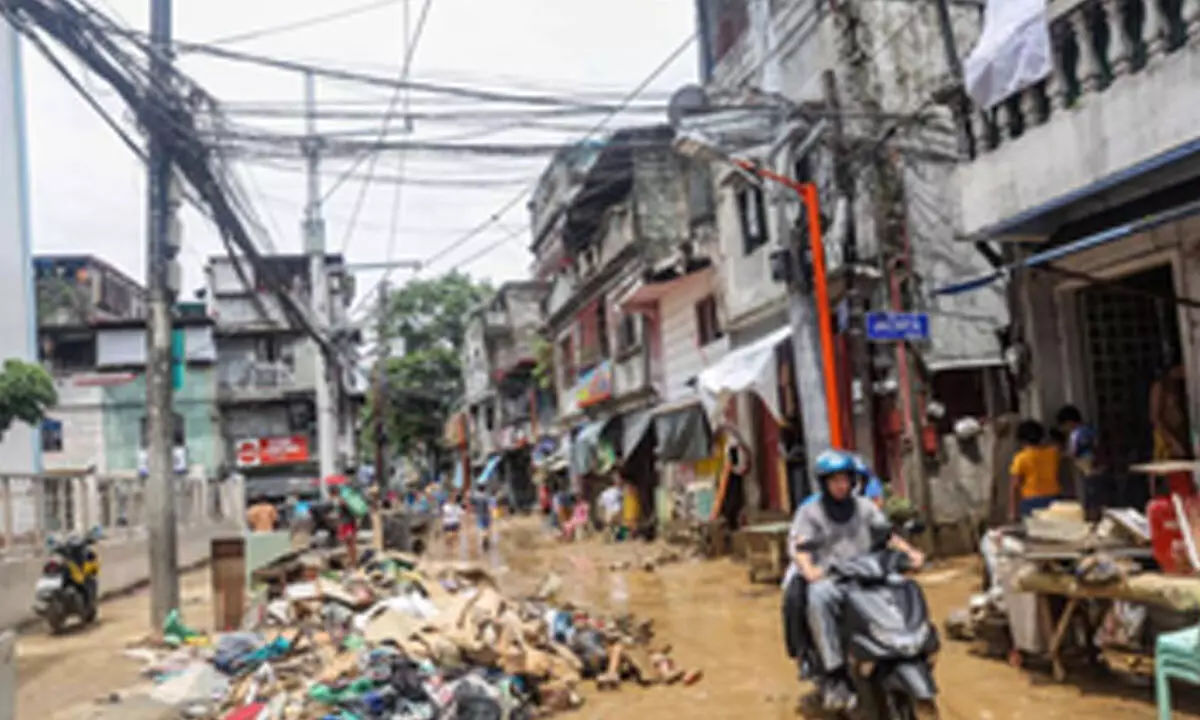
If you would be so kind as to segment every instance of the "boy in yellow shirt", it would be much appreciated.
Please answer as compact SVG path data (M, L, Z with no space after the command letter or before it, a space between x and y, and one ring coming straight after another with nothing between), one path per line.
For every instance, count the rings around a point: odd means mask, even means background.
M1040 423L1032 420L1024 420L1018 426L1016 434L1020 449L1014 456L1010 467L1011 489L1010 516L1013 521L1028 516L1038 509L1046 508L1061 495L1059 475L1060 461L1060 451L1057 446L1046 442L1046 430Z

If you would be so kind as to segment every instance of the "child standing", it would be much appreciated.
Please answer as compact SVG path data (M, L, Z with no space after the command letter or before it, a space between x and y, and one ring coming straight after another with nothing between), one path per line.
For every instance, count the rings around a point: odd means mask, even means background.
M1014 521L1029 516L1036 510L1046 508L1062 494L1059 477L1060 453L1058 446L1046 443L1047 434L1042 424L1032 420L1024 420L1018 426L1016 436L1020 448L1014 456L1010 469L1011 491L1010 517Z
M445 501L441 508L442 531L446 539L448 546L453 546L458 537L461 527L461 521L463 513L460 497L456 494Z

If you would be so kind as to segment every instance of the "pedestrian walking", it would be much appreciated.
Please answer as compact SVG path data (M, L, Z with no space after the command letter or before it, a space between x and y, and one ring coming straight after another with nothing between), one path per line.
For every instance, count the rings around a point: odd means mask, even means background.
M463 513L460 496L456 494L445 501L441 507L441 528L448 547L452 547L458 539L461 528L461 521Z
M279 514L274 505L269 502L265 496L258 496L247 511L246 516L247 522L252 532L261 533L274 531L279 521Z
M477 527L480 534L481 548L486 551L491 547L491 530L495 499L489 492L486 484L477 485L473 492L472 503L476 518Z
M336 497L335 506L338 527L337 534L338 541L345 546L347 553L347 560L350 567L357 567L358 554L357 547L357 519L345 497L339 492Z

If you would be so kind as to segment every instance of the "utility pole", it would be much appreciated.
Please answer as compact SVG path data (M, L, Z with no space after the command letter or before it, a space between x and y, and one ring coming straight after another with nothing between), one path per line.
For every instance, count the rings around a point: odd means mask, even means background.
M845 301L847 305L847 349L851 366L850 431L855 451L874 464L874 429L875 419L870 347L865 338L865 302L855 280L859 258L857 231L854 214L856 191L853 166L846 143L843 116L836 75L833 70L825 70L823 76L825 101L831 117L831 139L833 147L835 184L840 195L845 198L849 210L842 250L842 264L846 277Z
M378 305L376 323L377 356L374 374L373 402L375 435L375 482L381 497L386 487L388 469L387 465L386 408L388 396L386 384L386 372L390 346L386 334L386 319L388 307L389 285L385 279L380 285L378 292Z
M310 261L311 305L319 327L328 327L330 323L329 299L326 257L325 226L321 211L320 166L321 141L317 134L316 121L316 78L310 71L305 76L306 132L304 147L307 164L307 200L303 226L306 248ZM333 396L333 380L336 376L337 364L335 358L328 356L319 347L316 356L316 399L317 447L319 470L322 481L319 485L323 500L328 498L328 485L323 480L338 473L337 444L336 440L338 424L337 411Z
M146 489L149 512L149 540L152 628L161 628L168 614L179 607L175 478L173 456L174 425L172 371L172 305L178 282L178 269L174 259L178 240L172 203L172 161L169 147L162 140L168 118L157 118L161 126L148 128L148 182L147 273L149 300L149 316L147 325L146 406L148 484ZM150 71L155 78L170 78L172 59L172 0L151 0L151 30Z

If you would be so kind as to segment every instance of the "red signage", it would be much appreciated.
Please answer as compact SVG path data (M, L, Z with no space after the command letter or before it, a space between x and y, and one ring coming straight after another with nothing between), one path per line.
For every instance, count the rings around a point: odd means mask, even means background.
M276 437L252 438L238 441L236 449L236 462L238 467L277 466L307 462L310 458L307 436L302 435Z

